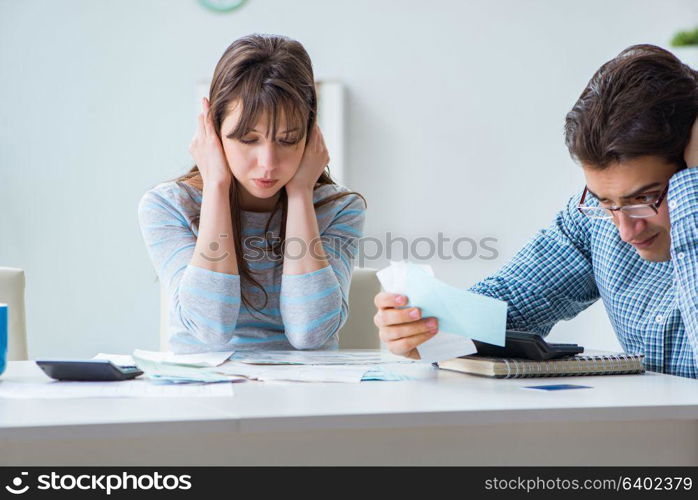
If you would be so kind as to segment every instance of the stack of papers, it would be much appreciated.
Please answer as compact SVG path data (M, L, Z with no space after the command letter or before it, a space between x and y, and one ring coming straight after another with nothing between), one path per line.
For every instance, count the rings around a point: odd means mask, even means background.
M244 381L244 376L231 376L213 372L211 368L218 366L230 358L234 351L222 352L215 352L179 355L169 352L161 352L136 349L131 356L99 353L94 359L107 359L120 366L136 366L145 373L148 378L158 383L163 384L210 383Z
M413 360L394 355L386 351L371 349L348 349L331 351L304 351L290 350L238 352L229 361L215 370L221 373L243 375L251 379L262 381L333 382L357 383L363 381L388 381L409 380L409 377L384 369L388 365L393 365L393 369L398 368L400 364L416 362Z
M246 377L242 376L227 375L212 371L212 368L200 368L154 361L139 357L134 354L134 359L139 369L143 371L148 378L159 383L174 383L178 384L191 383L204 383L233 382L244 381Z
M326 366L313 364L309 365L286 364L282 365L257 365L240 362L228 362L213 370L219 373L242 376L255 380L269 382L282 381L305 382L328 382L357 383L362 381L375 380L387 381L408 380L409 377L383 370L383 368L372 365L330 365Z
M97 354L93 359L106 359L119 366L136 366L134 356L147 360L159 363L163 363L199 367L212 367L220 365L231 357L235 351L211 352L192 354L175 354L171 352L148 351L139 349L136 349L132 355L109 354L101 353Z
M403 363L411 363L415 361L377 350L303 351L290 350L276 351L250 351L242 353L226 352L217 352L181 355L165 352L137 350L130 356L99 353L95 359L106 359L123 366L138 366L152 382L163 384L173 384L235 382L250 380L266 381L329 382L357 383L363 381L389 381L408 380L408 377L389 370L387 365L392 364L396 367Z
M395 355L389 352L372 349L344 349L346 350L324 351L271 350L265 351L257 351L239 352L232 356L231 360L244 363L266 365L366 365L392 363L411 363L415 361Z
M378 272L377 275L384 289L388 292L407 296L409 303L407 307L417 307L421 309L422 318L437 317L440 332L417 348L422 361L435 362L475 353L476 349L472 339L500 346L505 346L507 307L506 302L456 288L442 282L435 278L430 266L418 265L407 262L392 262L390 266Z

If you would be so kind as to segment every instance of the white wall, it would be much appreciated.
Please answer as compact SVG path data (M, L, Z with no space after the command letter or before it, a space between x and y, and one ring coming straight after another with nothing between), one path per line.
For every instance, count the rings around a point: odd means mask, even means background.
M674 30L690 27L698 17L698 4L691 0L542 1L374 0L334 1L312 0L251 0L240 11L221 16L204 10L195 0L65 0L0 1L0 172L0 264L25 268L27 279L27 308L30 356L90 356L98 351L129 352L135 347L158 348L158 288L138 229L136 208L143 191L190 168L187 148L195 127L193 97L198 80L209 77L224 48L235 38L251 32L283 33L302 41L312 57L318 78L336 79L346 84L348 109L346 156L348 184L369 199L368 236L380 236L387 231L409 238L442 232L449 237L497 237L498 260L432 261L438 276L463 287L499 268L583 183L582 173L569 159L562 140L563 117L597 67L629 44L647 42L665 46ZM570 323L557 326L553 338L573 339L591 347L617 348L603 309L599 304Z

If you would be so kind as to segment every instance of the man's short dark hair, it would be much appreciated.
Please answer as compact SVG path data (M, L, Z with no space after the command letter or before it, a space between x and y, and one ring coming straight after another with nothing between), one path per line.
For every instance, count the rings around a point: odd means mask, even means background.
M644 44L631 46L603 65L593 76L570 112L566 115L565 130L565 142L573 158L586 165L596 168L604 168L614 163L648 155L658 156L682 168L686 167L683 155L694 122L698 113L698 73L667 51L658 47Z

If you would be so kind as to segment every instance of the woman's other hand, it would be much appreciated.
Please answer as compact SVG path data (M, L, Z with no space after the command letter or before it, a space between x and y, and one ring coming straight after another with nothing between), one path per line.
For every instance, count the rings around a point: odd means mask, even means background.
M307 143L298 169L286 186L287 191L290 195L293 191L308 191L312 192L317 181L328 164L330 159L328 150L326 146L321 132L316 123L311 133L310 137Z

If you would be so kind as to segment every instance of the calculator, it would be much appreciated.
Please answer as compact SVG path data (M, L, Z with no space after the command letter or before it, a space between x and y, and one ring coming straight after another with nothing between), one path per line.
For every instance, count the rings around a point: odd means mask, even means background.
M144 373L135 366L118 366L107 360L55 360L45 359L43 360L36 360L36 364L50 377L57 380L72 381L119 381L133 379Z
M584 347L575 344L559 343L547 343L542 336L536 333L513 330L507 330L505 338L505 346L500 346L478 341L473 341L479 355L483 356L492 357L512 358L529 359L539 361L561 358L579 354L584 352Z

